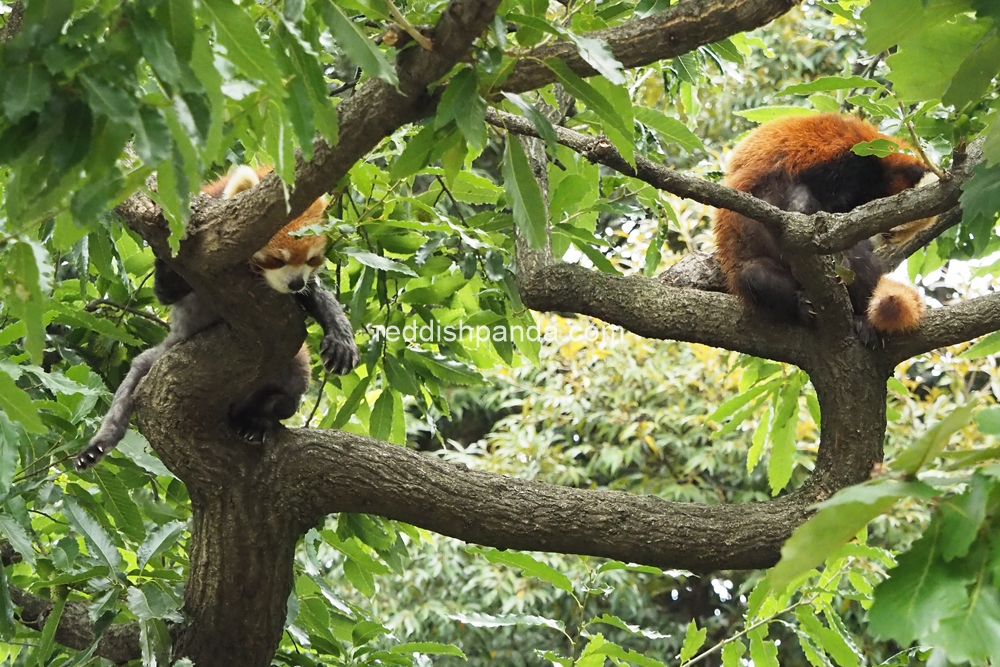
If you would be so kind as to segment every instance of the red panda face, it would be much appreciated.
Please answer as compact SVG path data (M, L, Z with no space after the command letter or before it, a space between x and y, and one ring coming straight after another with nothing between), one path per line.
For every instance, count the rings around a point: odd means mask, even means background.
M290 234L299 229L322 222L326 203L326 197L320 197L301 215L290 222L273 237L264 248L253 255L252 264L260 269L265 279L272 288L281 293L292 293L304 290L312 276L323 263L326 237L321 235L295 237ZM247 166L240 166L228 176L202 189L204 193L228 199L243 191L254 187L271 169L266 167L255 170Z
M312 275L324 262L325 237L319 236L296 238L286 237L299 243L287 244L272 248L273 242L253 256L253 262L261 271L265 279L272 288L279 292L290 293L302 291L307 286Z

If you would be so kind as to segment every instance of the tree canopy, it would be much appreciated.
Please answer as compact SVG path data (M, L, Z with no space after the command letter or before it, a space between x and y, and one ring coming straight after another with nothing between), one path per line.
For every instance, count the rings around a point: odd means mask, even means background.
M994 539L999 493L996 351L1000 348L1000 300L993 277L1000 209L1000 10L987 0L604 0L457 0L400 4L387 0L144 0L137 2L30 0L4 5L0 35L0 558L0 662L13 665L141 662L145 665L421 664L504 659L514 664L834 664L987 663L1000 654L1000 552ZM837 214L788 212L718 183L727 153L743 131L774 117L822 112L857 113L899 138L940 177L936 183ZM322 279L347 310L363 360L348 376L327 375L317 360L301 412L262 444L247 443L227 423L228 408L259 378L274 375L306 340L315 351L322 335L288 296L269 289L247 262L276 232L326 193L326 223L303 231L329 237ZM726 293L711 251L711 206L743 213L771 229L818 312L814 328L770 322ZM935 221L911 239L878 252L921 286L931 306L920 328L872 350L857 338L837 256L859 241L932 215ZM77 474L70 463L99 426L109 397L139 352L162 341L170 323L151 286L154 256L167 261L225 320L173 348L159 360L137 390L136 429L95 469ZM244 163L274 167L257 187L230 201L200 195L200 187ZM877 140L853 150L883 156L897 146Z

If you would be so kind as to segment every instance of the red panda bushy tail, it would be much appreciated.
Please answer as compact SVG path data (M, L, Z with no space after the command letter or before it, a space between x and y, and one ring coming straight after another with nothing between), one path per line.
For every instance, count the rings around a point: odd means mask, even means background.
M878 282L869 302L867 314L869 321L877 331L888 334L901 333L911 331L919 326L925 311L925 305L920 295L913 287L893 280L883 275Z

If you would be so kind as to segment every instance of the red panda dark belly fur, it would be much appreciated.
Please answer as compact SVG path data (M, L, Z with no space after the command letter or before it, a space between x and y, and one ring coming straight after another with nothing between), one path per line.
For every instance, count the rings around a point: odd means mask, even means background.
M870 201L916 186L927 170L921 161L900 151L883 158L856 155L850 150L855 144L884 138L902 147L902 142L878 132L875 127L857 118L832 114L786 117L763 124L749 134L734 150L724 184L754 195L780 208L810 214L818 211L845 212ZM731 292L779 321L808 322L811 318L810 307L770 231L760 223L732 211L717 209L713 225L717 256ZM924 312L923 300L912 287L889 279L866 239L844 253L844 261L856 277L848 287L859 330L872 327L880 334L902 333L918 327Z

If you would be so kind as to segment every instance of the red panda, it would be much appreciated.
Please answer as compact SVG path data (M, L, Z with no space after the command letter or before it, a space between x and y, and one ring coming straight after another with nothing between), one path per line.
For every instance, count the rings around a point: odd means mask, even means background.
M292 236L291 232L322 222L327 202L325 197L320 197L299 216L291 221L276 234L264 248L253 255L252 264L261 271L268 283L276 290L283 293L298 292L304 288L312 274L323 264L326 237L322 235ZM257 185L260 179L271 171L270 167L264 166L255 170L245 165L239 167L231 173L203 187L202 192L210 196L228 199Z
M903 148L901 141L882 134L871 124L854 117L831 114L786 117L765 123L751 132L734 150L724 183L730 187L747 192L781 209L809 214L821 211L837 213L850 211L859 205L915 187L928 170L919 159L899 151L883 158L857 155L850 150L856 144L884 138ZM718 209L713 224L717 256L731 292L747 303L757 306L779 321L807 323L812 319L811 307L772 234L763 224L727 209ZM863 341L873 345L879 334L905 333L918 327L924 313L924 302L912 287L889 279L867 239L844 252L842 257L853 276L847 287L855 313L855 327Z
M281 229L252 259L252 264L260 269L269 285L278 292L291 293L324 330L319 354L326 371L345 375L357 365L359 356L351 326L336 299L313 275L323 261L326 238L321 235L293 237L290 232L321 222L326 203L322 196L304 212ZM134 405L135 390L157 360L172 347L219 323L221 318L211 304L200 298L183 277L159 257L155 259L154 292L160 302L171 307L171 328L165 340L137 356L115 394L99 429L73 462L79 472L90 468L119 443L125 434ZM308 347L304 344L274 377L265 378L229 407L229 419L233 428L247 440L262 440L281 420L291 417L297 410L310 379L310 359ZM253 169L242 165L230 174L204 187L201 192L213 197L229 198L256 185L269 168Z

